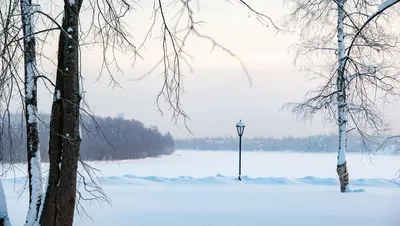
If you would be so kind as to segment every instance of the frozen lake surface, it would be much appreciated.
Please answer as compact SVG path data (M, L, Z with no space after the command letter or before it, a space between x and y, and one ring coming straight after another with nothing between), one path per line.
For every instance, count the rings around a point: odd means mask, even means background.
M336 171L336 156L333 152L328 154L277 152L242 152L242 166L243 182L237 181L238 163L238 152L200 151L177 151L173 155L139 160L127 160L115 162L91 162L90 164L100 170L99 179L106 193L112 201L112 205L84 202L83 204L93 221L87 217L77 217L74 225L84 226L89 225L98 225L179 226L262 226L266 225L325 226L333 225L350 226L400 226L400 185L394 180L400 167L400 156L380 155L372 157L355 153L348 154L348 164L352 188L362 192L340 194ZM26 179L21 172L17 172L15 181L12 174L8 174L4 184L10 215L13 225L20 225L24 223L28 204L26 191L20 196L14 191L23 188ZM47 164L43 164L43 172L47 173Z

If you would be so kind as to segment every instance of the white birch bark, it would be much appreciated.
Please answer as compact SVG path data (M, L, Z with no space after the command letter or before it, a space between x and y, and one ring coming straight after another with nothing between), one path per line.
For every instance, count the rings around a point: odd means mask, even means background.
M346 161L346 125L347 121L346 116L346 104L345 87L344 64L345 59L346 55L345 55L344 32L343 28L344 16L344 12L343 8L344 4L344 0L337 0L338 10L337 34L338 44L338 56L337 89L338 93L337 94L337 98L338 120L339 138L339 142L337 162L337 166L343 165Z
M25 96L26 118L27 142L28 169L29 181L29 192L30 197L29 202L29 209L27 214L25 226L30 226L34 225L38 217L38 214L41 203L43 193L41 169L41 162L39 148L39 140L37 124L37 85L36 78L37 80L36 63L36 49L35 39L33 31L33 8L31 0L21 0L21 16L23 28L24 40L25 79Z
M337 83L337 99L338 121L338 130L339 140L337 162L337 172L340 180L341 186L341 192L346 192L351 191L348 185L349 179L347 171L346 157L347 141L347 129L346 94L345 65L346 56L345 52L344 33L344 0L338 0L337 3L338 16L337 27L338 51L338 60Z

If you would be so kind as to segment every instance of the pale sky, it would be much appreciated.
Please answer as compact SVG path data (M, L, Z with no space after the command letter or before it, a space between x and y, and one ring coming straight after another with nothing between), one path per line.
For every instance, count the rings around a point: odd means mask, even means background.
M207 21L202 31L222 44L241 58L248 69L253 83L252 88L238 61L218 49L211 52L212 46L209 42L192 37L188 45L188 52L194 57L192 65L194 73L187 72L184 84L186 93L182 94L182 104L191 119L187 124L196 137L217 136L236 136L235 124L241 118L246 124L245 136L281 137L290 135L295 136L303 136L336 131L335 125L329 124L325 125L319 120L312 122L301 122L287 111L281 111L281 107L287 102L300 101L311 84L307 81L304 73L300 73L293 62L294 54L288 50L299 39L296 35L278 33L272 28L263 27L253 16L249 16L248 10L236 4L231 4L223 0L200 0L200 11L195 11L196 18ZM140 81L128 81L141 76L151 68L162 56L161 47L158 35L160 30L158 25L155 33L141 53L145 61L140 61L135 67L131 67L131 60L129 56L119 56L119 63L125 74L115 76L123 89L108 87L109 78L105 77L96 82L102 55L98 49L84 50L82 67L85 80L86 100L96 115L107 116L115 116L119 113L124 113L125 118L140 120L147 126L154 125L162 132L170 131L175 138L191 137L190 133L180 124L179 128L172 123L168 107L163 105L164 117L158 112L155 102L163 81L158 71ZM151 22L151 4L143 3L142 8L129 18L129 24L136 43L140 43ZM287 12L281 1L249 0L253 7L279 21ZM40 112L50 112L52 95L42 88L39 92ZM385 113L394 124L395 131L400 132L400 122L395 113L400 110L399 104L395 106L389 106ZM54 57L56 53L57 41L53 39L45 51L47 55ZM53 66L45 62L46 66L50 72Z

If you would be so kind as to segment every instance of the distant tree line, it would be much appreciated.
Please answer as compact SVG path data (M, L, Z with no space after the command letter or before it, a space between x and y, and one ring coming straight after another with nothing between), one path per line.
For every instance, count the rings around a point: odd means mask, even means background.
M261 137L249 138L243 138L242 147L245 150L260 151L283 151L306 152L337 152L337 135L332 134L330 135L318 135L299 138L294 137L272 138L273 137L265 138ZM175 145L176 149L191 150L238 150L238 139L235 137L224 137L212 138L206 137L208 138L202 138L180 139L175 140ZM348 137L348 152L359 152L366 151L365 146L361 139L358 136L349 134ZM400 146L400 140L399 139L391 141L391 143L385 146L385 151L390 152L399 150ZM374 147L378 149L378 146Z
M175 144L172 136L169 132L163 135L158 131L157 127L152 126L147 129L142 122L135 120L128 120L121 118L82 116L80 120L82 124L81 129L82 139L80 157L83 160L112 160L135 159L165 155L173 153L175 149ZM26 137L24 121L21 115L13 114L8 120L6 117L0 125L0 158L5 162L21 162L26 161ZM41 114L39 122L40 150L43 161L48 162L49 119L48 115ZM6 123L11 120L10 124Z

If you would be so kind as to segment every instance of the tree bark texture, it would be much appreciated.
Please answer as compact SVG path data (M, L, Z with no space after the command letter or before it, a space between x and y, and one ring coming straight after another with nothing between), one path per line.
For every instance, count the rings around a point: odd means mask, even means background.
M31 0L21 0L21 19L23 28L24 58L24 74L25 81L24 85L25 93L25 110L27 149L28 175L29 199L29 208L26 221L26 226L33 225L37 220L43 194L41 168L41 164L39 148L39 137L37 121L37 79L36 56L36 43L34 34L32 2Z
M348 189L349 180L349 176L347 170L347 164L345 163L341 165L339 165L337 167L337 172L339 176L340 184L340 188L342 193L346 192Z
M62 26L64 31L61 31L59 42L58 57L58 66L51 120L51 135L49 143L49 151L50 165L49 180L43 212L41 219L41 225L71 226L73 222L76 198L76 184L79 152L81 139L79 131L79 110L81 97L79 90L80 63L79 56L79 16L82 0L76 1L75 2L66 0L64 3L64 16Z
M337 167L337 171L341 184L341 192L345 192L347 189L349 177L347 171L346 160L347 138L347 132L346 125L347 127L346 102L346 85L344 65L346 57L345 53L344 34L344 0L337 0L338 14L337 32L338 46L338 60L337 83L337 99L338 121L338 131L339 143L338 148Z

